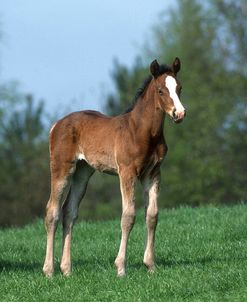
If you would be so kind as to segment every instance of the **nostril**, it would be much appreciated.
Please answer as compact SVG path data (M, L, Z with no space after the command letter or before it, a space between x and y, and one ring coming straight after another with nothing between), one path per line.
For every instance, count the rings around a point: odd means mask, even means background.
M172 112L173 119L174 118L176 118L176 108L174 108Z

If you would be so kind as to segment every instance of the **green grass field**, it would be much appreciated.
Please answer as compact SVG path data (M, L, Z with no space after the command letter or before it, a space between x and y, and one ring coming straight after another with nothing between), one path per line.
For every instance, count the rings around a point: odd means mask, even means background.
M65 278L60 274L58 261L61 253L61 230L58 229L56 249L56 273L52 279L45 278L42 274L42 268L45 246L45 231L41 221L21 229L9 229L0 231L0 301L98 301L247 301L247 206L240 205L232 207L216 208L211 207L194 209L188 208L182 208L175 210L164 210L160 213L156 239L156 248L157 270L154 274L148 274L142 263L145 230L143 215L139 212L136 223L131 235L128 250L128 257L127 276L123 278L117 278L113 262L118 250L120 238L119 220L91 223L80 222L75 226L73 241L73 272L70 278Z

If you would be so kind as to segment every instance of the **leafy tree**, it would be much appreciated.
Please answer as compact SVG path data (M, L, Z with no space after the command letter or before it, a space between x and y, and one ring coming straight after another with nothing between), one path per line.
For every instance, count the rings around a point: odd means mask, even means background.
M140 84L145 78L145 74L147 74L148 70L143 64L141 57L137 57L132 68L129 69L115 60L113 69L112 76L115 86L115 92L111 93L107 96L107 100L105 108L108 114L113 115L125 111L130 104L131 100L134 99L134 92Z
M45 207L45 203L48 198L49 183L48 152L47 139L44 139L45 125L44 126L43 115L44 111L42 102L35 106L32 96L24 96L20 94L16 100L17 93L11 98L1 99L1 105L5 104L1 109L2 117L1 121L0 144L0 162L1 166L0 175L0 183L1 181L0 193L1 205L4 210L0 212L0 225L4 226L11 225L19 225L25 223L42 214ZM10 96L12 91L8 91L6 95Z

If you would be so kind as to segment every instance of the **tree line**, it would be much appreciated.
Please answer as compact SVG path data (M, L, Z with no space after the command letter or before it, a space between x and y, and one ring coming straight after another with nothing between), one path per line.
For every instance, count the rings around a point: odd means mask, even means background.
M162 167L162 187L159 200L160 207L174 207L186 204L193 206L212 204L228 204L246 201L247 166L246 161L247 139L247 73L246 69L247 47L247 3L243 0L210 0L206 1L192 0L177 0L176 5L159 16L150 32L148 41L144 42L142 50L131 67L127 67L116 60L113 65L112 80L116 88L107 95L105 102L105 113L113 115L123 113L128 107L142 81L149 75L149 63L156 57L160 63L170 63L177 56L181 58L182 66L179 78L183 86L181 100L187 111L186 120L180 125L175 125L167 118L165 122L165 134L169 149L167 157ZM49 196L49 161L48 140L49 126L54 118L48 118L43 102L34 101L33 95L22 94L15 83L0 83L0 202L1 206L0 219L0 226L22 225L42 216ZM95 219L111 218L120 213L121 203L118 180L117 178L96 173L90 182L86 196L80 211L80 218ZM137 206L143 206L141 188L137 187Z

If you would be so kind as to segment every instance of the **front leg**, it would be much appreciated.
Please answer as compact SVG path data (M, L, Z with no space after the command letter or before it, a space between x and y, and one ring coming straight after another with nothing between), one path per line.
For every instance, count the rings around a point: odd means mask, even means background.
M157 170L154 175L150 176L150 175L145 178L143 182L145 198L147 203L146 206L146 211L145 215L147 230L147 237L143 263L144 262L150 272L153 272L155 268L154 255L154 248L155 232L157 224L158 218L158 206L157 201L159 189L160 179L160 172L161 171Z
M127 246L129 235L133 227L135 220L135 215L134 194L134 190L135 176L130 171L126 169L122 169L119 174L120 180L120 186L122 198L122 206L121 229L122 233L121 237L121 241L118 254L115 263L117 270L117 274L121 277L125 275L125 270L126 254Z

